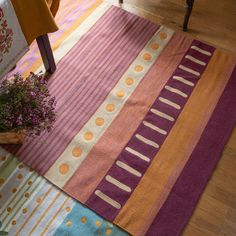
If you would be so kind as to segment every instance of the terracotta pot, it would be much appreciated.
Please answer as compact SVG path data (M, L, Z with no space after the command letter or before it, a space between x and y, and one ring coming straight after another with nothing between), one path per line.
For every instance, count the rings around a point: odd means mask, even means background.
M22 144L25 136L25 134L22 130L22 132L0 132L0 144Z

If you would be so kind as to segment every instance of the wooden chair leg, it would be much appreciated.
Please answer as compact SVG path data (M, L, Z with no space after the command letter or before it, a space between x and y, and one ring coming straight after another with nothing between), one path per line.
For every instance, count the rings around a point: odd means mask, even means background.
M183 31L187 31L188 29L188 24L189 20L192 10L194 4L194 0L186 0L187 7L184 20L183 27ZM123 2L123 0L119 0L119 3L122 4Z
M47 72L51 74L56 71L56 66L54 58L51 47L49 39L47 34L45 35L40 36L36 39L38 46L39 50L44 64L46 71Z
M187 31L188 29L188 24L189 18L191 14L194 3L194 0L186 0L187 7L184 20L183 27L183 31Z

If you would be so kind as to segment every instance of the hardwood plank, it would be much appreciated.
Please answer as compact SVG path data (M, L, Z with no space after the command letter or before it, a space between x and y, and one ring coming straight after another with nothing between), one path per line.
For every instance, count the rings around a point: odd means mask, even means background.
M231 54L236 55L236 7L235 0L229 0L225 1L215 0L212 5L212 1L199 0L195 1L192 13L190 17L188 34L189 34L203 41L209 42L213 45L226 51ZM182 27L185 11L185 0L124 0L122 7L127 10L156 22L170 27L178 31L182 31ZM108 1L118 5L118 0L108 0Z

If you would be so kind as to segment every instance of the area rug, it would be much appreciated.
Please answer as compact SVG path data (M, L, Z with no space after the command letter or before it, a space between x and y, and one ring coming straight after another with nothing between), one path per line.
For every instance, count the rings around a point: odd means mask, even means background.
M127 236L128 234L112 224L106 221L95 213L70 197L54 186L48 181L39 175L27 166L20 162L14 157L8 153L4 152L0 149L0 221L0 235L19 236L30 236L28 235L43 236L62 236L66 235L70 236L87 235L111 235Z
M55 52L55 56L60 59L55 74L50 78L49 85L51 92L57 99L58 118L53 131L38 138L26 140L21 147L6 147L25 163L65 192L106 219L116 224L133 235L179 235L187 222L216 164L236 122L236 78L235 59L209 45L129 13L122 9L103 3L76 29L71 34Z

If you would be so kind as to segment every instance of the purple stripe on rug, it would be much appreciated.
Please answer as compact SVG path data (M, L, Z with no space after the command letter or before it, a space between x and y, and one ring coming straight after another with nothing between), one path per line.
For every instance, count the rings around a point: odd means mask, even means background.
M23 145L16 153L17 157L41 174L45 173L60 155L66 147L104 100L108 94L155 32L158 30L159 26L146 20L129 13L116 7L111 7L97 22L80 40L64 58L59 62L57 70L50 79L49 86L51 93L56 96L58 102L57 106L58 118L55 124L54 130L50 133L44 133L38 138L26 140Z
M195 75L179 68L178 66L153 104L146 116L125 147L118 156L117 159L86 203L89 207L107 219L111 221L114 219L119 212L121 208L126 202L136 187L163 143L178 117L197 83L211 58L211 56L203 57L192 50L191 47L196 45L200 48L206 50L212 55L215 49L212 47L196 40L195 39L179 64L186 66L189 60L186 55L194 56L198 60L205 63L204 67L195 62L191 65L191 69L199 73L199 75ZM173 78L175 77L180 77L194 84L191 86ZM163 118L159 113L167 115L169 119ZM104 200L104 195L113 200L111 201ZM129 167L135 171L126 170L128 169L123 166ZM96 193L101 192L103 195Z
M190 157L181 174L177 180L170 194L149 229L147 236L165 235L166 236L180 235L188 221L210 177L220 157L224 147L236 123L236 95L235 91L236 85L236 66L227 85L201 137L201 138Z

